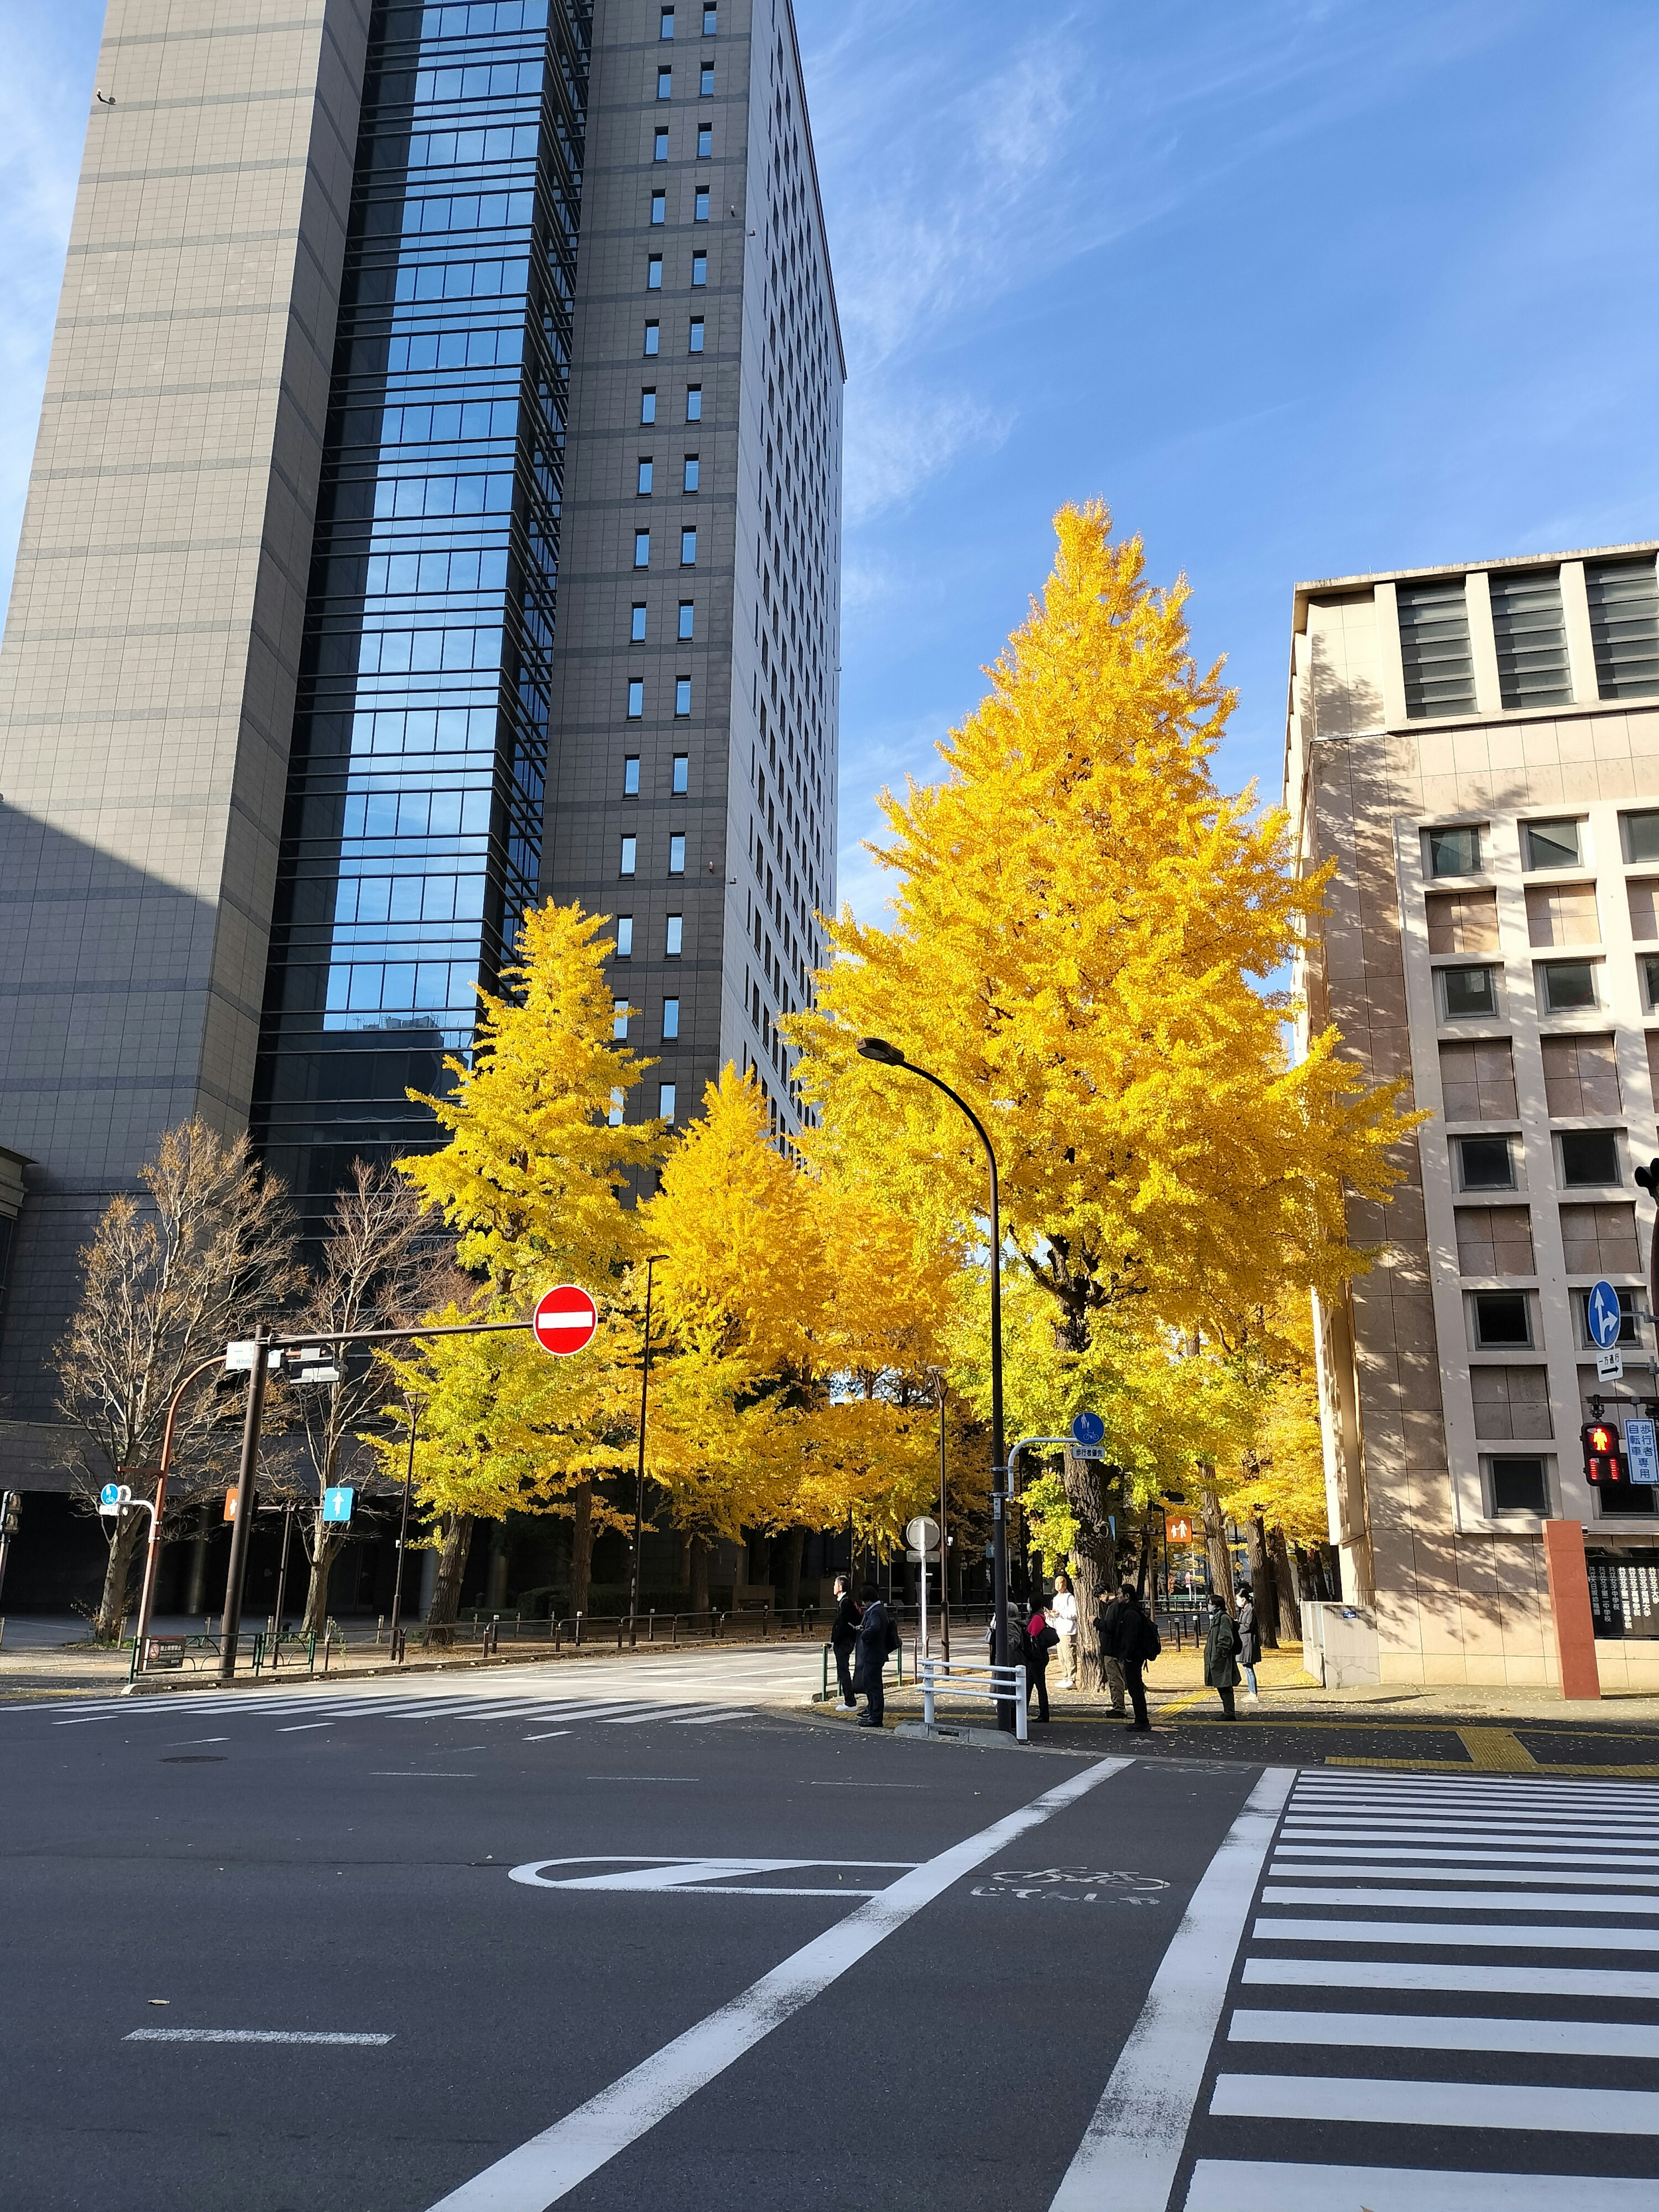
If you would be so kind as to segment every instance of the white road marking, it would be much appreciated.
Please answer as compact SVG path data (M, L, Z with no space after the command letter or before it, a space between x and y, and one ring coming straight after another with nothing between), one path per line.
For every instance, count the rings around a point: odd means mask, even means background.
M173 1740L167 1747L185 1747L188 1746L216 1743L231 1741L228 1736L216 1736L204 1739Z
M1560 2212L1565 2205L1595 2206L1598 2212L1653 2212L1654 2185L1652 2179L1359 2166L1203 2159L1197 2161L1184 2212L1336 2212L1361 2205L1371 2212Z
M1252 1940L1320 1943L1362 1944L1377 1948L1399 1945L1522 1949L1561 1948L1659 1950L1659 1930L1638 1927L1553 1927L1528 1924L1450 1923L1258 1918L1252 1929Z
M1156 1974L1141 2011L1052 2204L1051 2212L1093 2212L1108 2203L1117 2212L1165 2212L1225 1994L1233 1961L1280 1813L1295 1777L1292 1769L1269 1769L1263 1774L1199 1883Z
M307 1723L296 1723L286 1725L277 1729L277 1733L306 1732L317 1729L331 1727L335 1724L331 1719Z
M1281 1843L1274 1853L1274 1863L1296 1864L1305 1857L1341 1861L1384 1861L1401 1859L1484 1866L1559 1866L1560 1849L1515 1850L1473 1844L1443 1850L1412 1843L1399 1844L1391 1840L1361 1845L1338 1844L1328 1842ZM1659 1854L1596 1850L1596 1865L1616 1868L1659 1868Z
M59 1720L51 1723L56 1727L86 1725L100 1720L112 1720L120 1716L117 1713L89 1715L78 1718Z
M393 2039L392 2033L157 2028L134 2030L121 2039L126 2042L160 2043L188 2043L386 2045Z
M574 1731L567 1729L546 1732L540 1734L526 1736L523 1741L530 1742L551 1740L568 1735Z
M771 1858L631 1857L626 1855L605 1854L526 1863L510 1869L510 1880L530 1886L562 1890L775 1896L877 1895L890 1885L860 1887L850 1885L788 1888L768 1886L738 1886L733 1877L821 1868L848 1868L866 1872L873 1868L893 1873L911 1871L918 1863ZM598 1865L615 1869L602 1875L562 1871Z
M1465 1862L1454 1865L1362 1863L1322 1864L1285 1860L1282 1853L1275 1853L1273 1866L1280 1879L1355 1881L1387 1884L1416 1881L1444 1883L1464 1882L1479 1876L1486 1862L1477 1865ZM1525 1866L1492 1866L1492 1877L1507 1881L1544 1886L1546 1889L1592 1887L1659 1888L1659 1875L1625 1870L1607 1872L1549 1865ZM1381 1901L1392 1902L1386 1889L1378 1892Z
M1010 1814L898 1878L730 2001L560 2121L444 2197L431 2212L544 2212L793 2016L935 1899L1021 1835L1074 1802L1132 1761L1115 1757L1095 1763Z
M680 1717L671 1722L670 1725L697 1727L711 1725L716 1723L748 1716L751 1708L729 1708L708 1713Z
M1461 2051L1500 2051L1576 2057L1607 2051L1609 2037L1606 2021L1501 2018L1305 2010L1235 2010L1229 2030L1229 2041ZM1659 2027L1623 2023L1616 2030L1611 2055L1624 2058L1659 2057ZM1547 1987L1553 1995L1557 1985L1552 1976Z
M1571 1969L1551 1966L1544 1981L1537 1966L1518 1968L1413 1960L1249 1958L1242 1975L1245 1984L1537 1996L1542 1985L1554 1996L1659 2002L1659 1973L1625 1970Z
M1647 1916L1659 1915L1659 1898L1619 1894L1582 1896L1569 1893L1472 1888L1446 1891L1350 1887L1320 1888L1271 1883L1262 1892L1263 1905L1319 1905L1455 1911L1500 1911L1588 1913L1625 1911Z
M1210 2107L1211 2116L1483 2130L1648 2135L1659 2130L1659 2093L1468 2081L1277 2075L1222 2075L1217 2081Z
M476 1773L448 1770L397 1770L393 1771L371 1771L371 1778L477 1778Z

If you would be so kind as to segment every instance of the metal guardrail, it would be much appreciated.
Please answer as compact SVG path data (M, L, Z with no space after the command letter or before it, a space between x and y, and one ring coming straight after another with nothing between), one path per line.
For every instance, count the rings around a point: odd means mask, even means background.
M828 1704L830 1698L829 1679L834 1652L833 1644L827 1642L822 1646L822 1668L820 1704ZM904 1684L903 1647L902 1639L894 1654L897 1660L896 1687L902 1688Z
M1012 1701L1017 1739L1022 1744L1028 1741L1026 1668L1022 1665L1000 1667L984 1662L937 1660L924 1658L921 1669L924 1725L931 1730L936 1727L935 1697L941 1688L950 1694L999 1705Z

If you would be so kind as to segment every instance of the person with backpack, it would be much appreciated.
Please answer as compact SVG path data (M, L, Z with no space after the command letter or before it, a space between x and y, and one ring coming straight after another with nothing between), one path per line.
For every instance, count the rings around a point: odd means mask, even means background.
M844 1712L855 1712L857 1709L850 1664L857 1644L860 1616L860 1608L851 1595L848 1577L837 1576L835 1583L836 1609L832 1626L830 1641L836 1668L840 1701L836 1710Z
M1239 1648L1238 1634L1220 1594L1212 1593L1211 1599L1211 1620L1206 1644L1204 1677L1206 1684L1217 1689L1224 1717L1231 1720L1235 1717L1234 1690L1240 1679L1236 1656Z
M1237 1657L1247 1686L1247 1702L1260 1702L1255 1668L1260 1660L1261 1649L1258 1618L1251 1586L1248 1583L1241 1583L1238 1591L1239 1605L1236 1627L1239 1647Z
M1161 1641L1155 1624L1144 1610L1133 1584L1126 1581L1121 1585L1119 1595L1107 1609L1102 1622L1103 1653L1109 1636L1110 1655L1121 1670L1134 1716L1129 1732L1151 1733L1142 1672L1145 1666L1161 1655Z
M1034 1718L1047 1724L1051 1720L1047 1683L1047 1673L1049 1654L1059 1641L1058 1631L1046 1617L1040 1592L1033 1597L1024 1627L1028 1694L1028 1709L1034 1696L1038 1705Z
M887 1656L899 1647L899 1631L874 1586L866 1586L863 1594L863 1610L858 1630L858 1660L853 1686L864 1691L867 1704L856 1725L881 1728L884 1720L884 1666Z

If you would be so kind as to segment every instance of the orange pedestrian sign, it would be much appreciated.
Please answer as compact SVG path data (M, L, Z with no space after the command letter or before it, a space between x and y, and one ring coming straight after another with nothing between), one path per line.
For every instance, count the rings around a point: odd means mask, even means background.
M235 1486L226 1489L222 1519L228 1522L234 1522L236 1516L239 1490Z
M1193 1525L1189 1517L1183 1516L1166 1516L1166 1540L1170 1545L1183 1546L1191 1544L1193 1540Z

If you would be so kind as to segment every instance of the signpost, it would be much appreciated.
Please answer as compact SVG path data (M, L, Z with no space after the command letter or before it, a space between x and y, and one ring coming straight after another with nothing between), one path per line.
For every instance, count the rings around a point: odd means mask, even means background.
M593 1298L580 1287L566 1284L548 1291L538 1303L531 1323L537 1342L556 1356L568 1356L584 1350L594 1337L598 1325L598 1310Z
M1166 1543L1184 1547L1193 1542L1193 1523L1187 1516L1166 1516Z
M351 1518L355 1496L354 1488L348 1486L332 1486L324 1490L322 1504L322 1520L328 1523L349 1523Z
M1589 1333L1596 1348L1604 1351L1610 1350L1619 1340L1623 1318L1618 1293L1607 1280L1601 1279L1597 1280L1587 1295L1586 1308Z
M910 1557L920 1561L920 1616L921 1654L925 1658L928 1649L927 1588L927 1560L930 1556L939 1556L940 1549L940 1527L939 1522L926 1515L912 1517L907 1526L906 1538Z
M1632 1483L1650 1486L1659 1486L1659 1429L1651 1417L1628 1417L1624 1423L1624 1444L1628 1480Z

